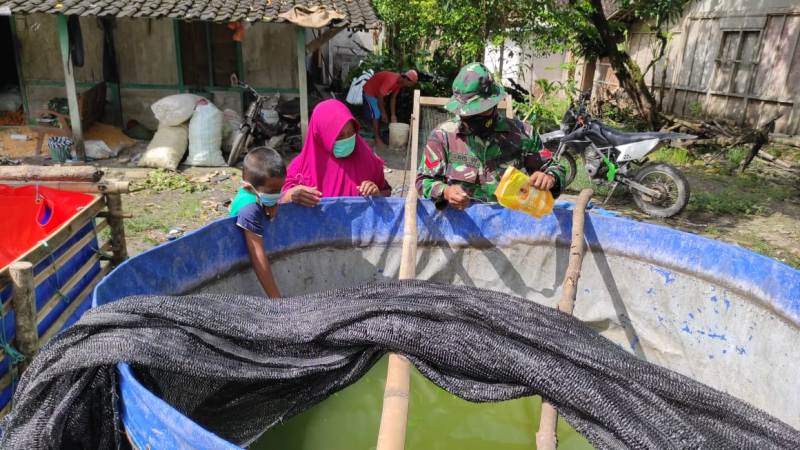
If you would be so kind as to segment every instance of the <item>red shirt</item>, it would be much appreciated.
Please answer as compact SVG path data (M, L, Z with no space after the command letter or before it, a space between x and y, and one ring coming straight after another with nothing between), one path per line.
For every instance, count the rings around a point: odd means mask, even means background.
M397 73L388 71L381 71L372 76L363 87L363 92L367 95L374 97L382 97L391 94L400 90L399 82L401 75Z

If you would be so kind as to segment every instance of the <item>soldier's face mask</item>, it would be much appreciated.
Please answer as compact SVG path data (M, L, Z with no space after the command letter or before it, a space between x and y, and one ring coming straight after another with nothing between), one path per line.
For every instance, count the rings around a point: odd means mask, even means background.
M491 134L494 129L497 119L497 108L495 107L488 112L472 116L462 117L461 121L466 124L471 132L481 137L485 137Z

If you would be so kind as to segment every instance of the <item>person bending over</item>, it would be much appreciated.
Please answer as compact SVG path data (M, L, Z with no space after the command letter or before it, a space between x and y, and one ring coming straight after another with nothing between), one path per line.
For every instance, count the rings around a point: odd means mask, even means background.
M259 147L250 151L244 159L242 176L244 190L255 196L255 202L246 204L239 209L237 215L237 226L242 229L253 269L265 293L271 298L282 297L273 276L267 254L264 248L263 237L271 220L276 216L282 187L285 181L286 167L281 156L277 151L264 147Z

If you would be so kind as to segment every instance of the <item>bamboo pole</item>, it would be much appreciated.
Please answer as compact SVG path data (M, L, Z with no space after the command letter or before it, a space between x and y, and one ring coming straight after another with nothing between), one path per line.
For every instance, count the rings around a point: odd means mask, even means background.
M25 360L21 363L20 372L24 371L28 363L38 349L38 338L36 314L35 292L33 270L33 264L25 261L11 263L9 270L12 282L12 300L15 311L15 339L18 350L25 356Z
M67 166L65 167L49 166L21 165L19 166L8 166L0 167L0 180L9 181L34 182L34 181L89 182L98 182L101 178L104 172L92 166Z
M407 423L410 375L410 362L402 356L392 353L389 357L386 383L384 393L384 399L376 450L404 450ZM416 176L419 122L420 114L420 91L415 89L414 94L411 128L412 135L410 141L410 173L411 181L405 201L404 212L404 229L399 279L403 280L416 278L417 223L417 192L413 185Z
M112 247L113 256L112 261L112 265L117 265L124 261L128 257L126 243L123 218L125 214L122 209L122 202L120 193L109 193L105 195L109 213L106 219L111 229Z
M585 250L584 232L585 216L585 209L593 194L593 189L583 189L580 193L574 207L572 221L572 232L569 259L561 295L557 309L569 315L573 313L577 290L577 286ZM540 417L539 429L536 435L537 450L555 450L557 446L556 428L557 424L557 412L551 403L543 399Z
M71 129L75 144L77 157L82 160L86 159L82 126L76 85L74 73L74 68L70 53L70 44L68 30L68 17L60 13L57 17L57 27L64 74L66 94L69 108L69 114L71 125Z

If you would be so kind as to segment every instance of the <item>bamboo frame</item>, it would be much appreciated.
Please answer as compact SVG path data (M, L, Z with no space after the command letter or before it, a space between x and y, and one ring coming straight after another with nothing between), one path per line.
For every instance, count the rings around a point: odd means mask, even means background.
M419 98L419 104L423 106L436 106L443 107L451 100L447 97L433 97L423 96ZM512 96L507 95L505 99L501 101L498 105L498 109L505 109L507 118L514 118L513 101Z
M577 286L585 250L584 232L585 214L585 209L593 194L593 189L583 189L575 203L572 219L572 233L569 258L561 295L557 308L560 311L568 315L572 315L577 292ZM557 446L556 428L557 424L557 412L551 403L543 399L541 406L539 429L536 434L536 446L538 450L555 450Z

